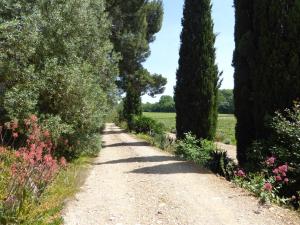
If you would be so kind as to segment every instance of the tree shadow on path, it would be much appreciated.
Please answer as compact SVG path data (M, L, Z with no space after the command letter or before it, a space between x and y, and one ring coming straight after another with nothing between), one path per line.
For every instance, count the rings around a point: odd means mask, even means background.
M156 165L155 166L145 167L139 168L131 171L128 173L147 174L186 174L190 173L207 174L212 174L209 170L195 166L193 163L187 162L182 162L178 161L173 163Z
M114 164L125 163L129 163L146 162L159 162L174 161L178 161L175 157L169 156L148 156L146 157L133 157L122 159L109 161L101 163L95 163L94 165Z
M132 147L141 147L146 146L144 147L151 146L149 143L145 142L121 142L119 143L112 144L106 145L104 145L102 146L106 148L111 147L125 147L123 146Z

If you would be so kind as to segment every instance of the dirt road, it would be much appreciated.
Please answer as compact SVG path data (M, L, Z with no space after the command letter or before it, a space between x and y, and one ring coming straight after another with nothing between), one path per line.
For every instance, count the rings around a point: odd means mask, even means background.
M65 210L64 220L67 225L152 225L160 224L165 225L251 225L277 225L300 224L300 219L292 212L275 206L268 208L259 206L258 201L246 192L238 188L234 188L230 183L218 177L206 170L199 168L188 162L178 160L166 153L160 151L125 133L112 124L108 124L103 138L105 146L95 163L80 193L77 194L75 199L69 202Z

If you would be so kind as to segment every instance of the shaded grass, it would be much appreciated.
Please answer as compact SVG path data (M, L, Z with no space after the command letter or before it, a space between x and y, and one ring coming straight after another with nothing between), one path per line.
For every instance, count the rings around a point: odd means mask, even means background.
M223 142L227 144L236 144L235 134L235 130L236 120L234 116L235 115L227 114L219 114L218 121L216 136L216 141ZM175 130L176 125L175 118L176 114L174 113L165 113L147 112L142 113L146 116L150 117L164 124L168 132L174 132Z

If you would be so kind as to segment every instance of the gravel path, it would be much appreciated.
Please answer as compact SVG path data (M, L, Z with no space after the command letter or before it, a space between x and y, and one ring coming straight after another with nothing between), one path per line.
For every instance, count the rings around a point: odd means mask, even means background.
M65 224L70 225L152 225L160 224L165 225L261 225L277 225L300 224L300 219L294 213L276 206L269 208L259 206L258 201L246 192L238 188L234 188L230 183L218 177L206 170L198 168L191 163L178 160L167 153L158 150L122 131L112 124L107 124L103 139L105 147L95 162L89 175L82 189L73 200L68 203L64 213Z

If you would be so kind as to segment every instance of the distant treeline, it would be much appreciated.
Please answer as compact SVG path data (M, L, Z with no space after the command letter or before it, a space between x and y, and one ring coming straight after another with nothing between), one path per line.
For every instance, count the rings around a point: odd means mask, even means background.
M159 102L155 103L150 103L148 102L142 105L144 113L145 112L175 112L175 103L173 98L174 97L165 95L160 98ZM231 89L222 89L224 90L219 90L218 101L218 112L224 114L232 114L234 113L233 94L233 90Z

